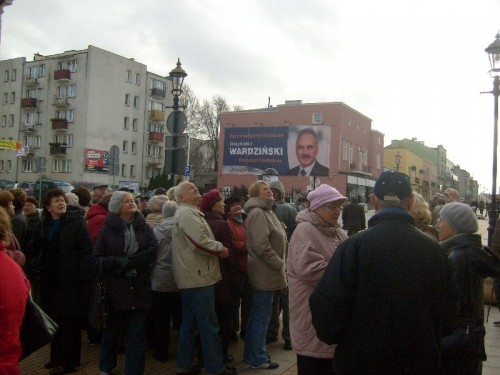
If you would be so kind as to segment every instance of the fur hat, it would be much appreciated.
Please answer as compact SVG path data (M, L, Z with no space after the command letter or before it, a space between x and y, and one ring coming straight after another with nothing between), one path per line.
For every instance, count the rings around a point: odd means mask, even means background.
M125 194L128 194L128 192L122 191L114 191L112 195L108 204L108 211L118 215L120 214L120 209L122 204L123 198Z
M69 205L74 206L78 206L79 204L79 199L77 195L71 192L70 192L65 193L65 194L68 206Z
M327 203L333 202L341 200L346 203L347 199L345 196L341 195L339 191L329 185L325 184L321 184L319 187L312 191L308 194L307 199L310 203L310 210L313 211L318 208Z
M457 202L446 203L441 209L440 212L440 216L458 233L465 233L472 234L478 232L478 223L475 215L470 206L463 203Z
M151 197L148 202L147 207L151 212L158 213L162 212L162 206L163 206L165 202L169 200L167 196L165 195L156 195L152 197Z
M201 212L206 212L210 211L215 204L222 199L220 192L217 190L212 190L204 194L199 204L199 208Z

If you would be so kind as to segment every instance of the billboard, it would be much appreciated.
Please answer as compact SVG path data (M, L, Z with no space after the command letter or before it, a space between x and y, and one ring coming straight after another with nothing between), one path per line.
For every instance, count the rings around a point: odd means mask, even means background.
M109 151L92 149L90 148L85 148L84 162L85 164L84 169L86 172L107 173L109 172L109 166L110 158Z
M276 169L280 175L311 176L327 176L329 172L331 134L330 127L320 126L297 125L296 126L262 127L242 127L225 129L222 174L262 174L265 169L270 168Z

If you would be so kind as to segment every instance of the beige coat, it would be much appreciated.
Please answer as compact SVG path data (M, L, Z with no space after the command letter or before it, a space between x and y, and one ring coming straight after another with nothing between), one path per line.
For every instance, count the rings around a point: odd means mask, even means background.
M286 245L286 234L283 227L272 210L273 199L267 199L252 197L246 203L244 208L248 215L246 220L247 234L248 266L248 273L250 285L256 290L267 291L273 291L282 289L286 287L285 267Z
M214 239L213 233L204 218L202 213L194 206L184 203L180 203L175 215L177 222L172 231L173 246L172 253L172 263L176 284L179 289L183 289L208 286L213 285L222 279L220 272L218 253L223 250L223 245Z

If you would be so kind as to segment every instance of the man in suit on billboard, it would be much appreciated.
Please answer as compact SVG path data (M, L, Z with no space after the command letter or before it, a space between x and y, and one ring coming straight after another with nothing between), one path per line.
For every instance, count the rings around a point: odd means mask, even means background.
M317 136L314 130L310 127L301 130L297 135L296 144L296 155L300 165L293 168L288 171L287 175L308 176L329 176L329 168L320 164L316 158L319 152L319 148Z

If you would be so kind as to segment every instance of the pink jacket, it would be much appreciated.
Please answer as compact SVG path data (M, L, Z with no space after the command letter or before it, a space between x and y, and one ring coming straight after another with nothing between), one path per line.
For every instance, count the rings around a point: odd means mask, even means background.
M299 223L290 239L287 262L287 273L289 288L290 333L294 351L299 355L317 358L333 358L335 346L326 344L318 339L316 332L312 324L311 314L309 306L309 297L321 278L338 245L347 238L345 231L339 226L331 227L316 214L307 209L298 213L296 220Z

